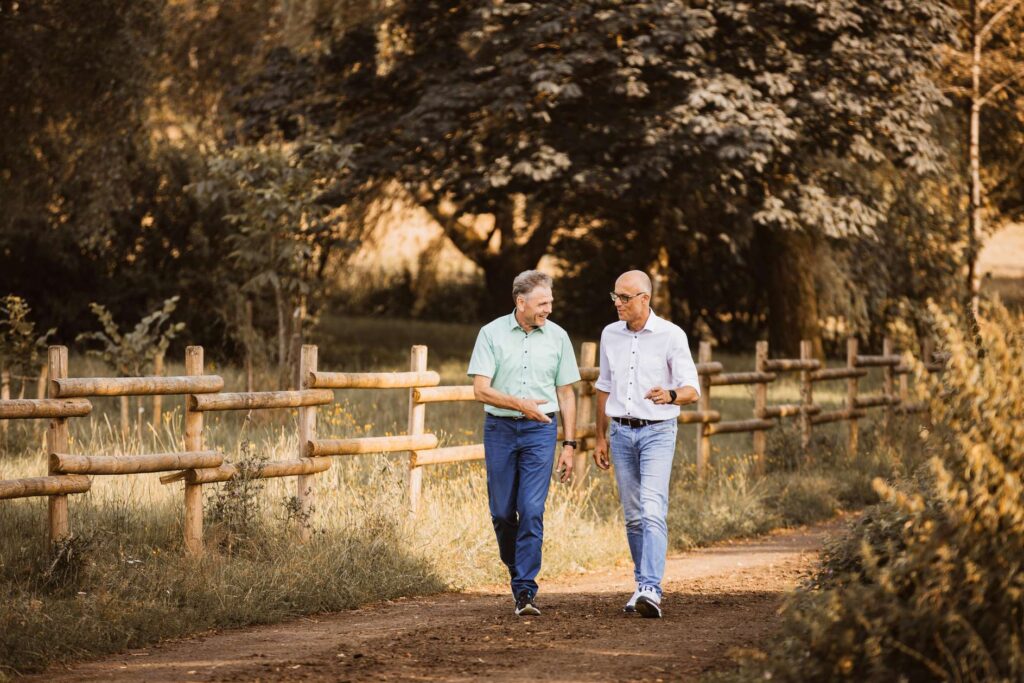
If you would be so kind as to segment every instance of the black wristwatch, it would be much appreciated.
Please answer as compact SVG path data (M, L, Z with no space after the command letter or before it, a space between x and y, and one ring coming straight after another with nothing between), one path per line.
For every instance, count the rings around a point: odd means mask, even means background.
M670 389L669 392L670 398L670 402L674 404L676 402L677 398L677 392L674 390Z
M566 446L570 446L574 448L575 449L579 448L578 447L577 441L573 440L566 440L564 441L563 442L563 447Z

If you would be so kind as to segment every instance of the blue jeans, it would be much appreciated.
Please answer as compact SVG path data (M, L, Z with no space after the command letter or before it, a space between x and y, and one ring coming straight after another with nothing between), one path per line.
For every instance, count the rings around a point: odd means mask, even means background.
M496 417L488 414L485 419L484 434L485 460L490 511L502 562L509 568L513 597L525 589L536 595L538 586L535 580L541 566L544 510L552 471L557 433L556 419L546 423L525 419L518 420Z
M623 507L628 543L634 564L634 573L637 584L654 587L660 596L668 543L667 521L669 485L676 443L677 424L675 419L635 428L612 421L610 428L610 448L621 502Z

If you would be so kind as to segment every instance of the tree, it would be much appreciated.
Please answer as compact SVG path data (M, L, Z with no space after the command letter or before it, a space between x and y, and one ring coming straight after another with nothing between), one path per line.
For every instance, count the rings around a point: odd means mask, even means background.
M1018 88L1024 78L1024 2L1020 0L969 0L956 4L961 16L959 36L962 49L952 48L948 56L951 69L947 71L950 92L962 103L964 111L964 138L967 150L967 174L969 179L967 243L965 253L966 289L972 309L976 311L979 286L976 264L985 231L985 211L987 206L1003 211L1007 219L1019 216L1024 208L1020 178L1024 157L1019 151L1020 142L1024 141L1024 117L1021 113L1022 94ZM986 186L993 188L993 197L986 197Z
M344 216L315 200L327 181L319 169L335 169L345 163L348 150L325 141L303 146L276 144L239 145L209 158L206 177L194 183L189 190L202 202L222 205L226 221L236 229L226 240L228 263L224 264L222 298L241 309L244 298L252 302L257 315L264 310L263 293L269 293L272 301L271 315L275 321L278 371L282 380L286 380L292 367L296 365L305 320L309 310L316 311L321 292L313 285L322 277L331 253L354 247L355 238L341 239L338 226L344 224ZM250 321L233 311L221 311L243 344L251 352Z
M0 367L0 399L9 399L12 373L19 370L23 373L38 371L41 357L47 346L50 337L57 331L52 328L40 335L36 333L36 324L29 319L31 309L25 300L15 295L8 295L0 299ZM21 393L24 394L25 385L23 380Z
M185 328L185 323L171 322L170 317L176 308L179 297L175 296L164 301L161 308L143 317L129 333L122 333L109 310L101 304L93 303L89 306L104 329L78 335L76 342L101 342L102 348L90 349L87 353L103 360L122 376L139 377L158 357L163 357L171 341ZM129 401L127 396L121 396L121 412L122 431L126 436L130 430Z
M618 239L632 233L647 245L646 266L655 260L668 235L724 218L710 229L739 246L758 244L762 251L774 347L792 353L800 337L817 337L818 316L808 270L819 242L870 233L881 224L886 206L858 182L851 168L891 159L917 172L934 171L939 151L928 123L943 99L929 76L936 63L934 44L952 29L952 15L941 2L864 3L800 1L685 3L672 0L503 3L481 0L472 3L436 1L404 4L386 21L403 40L385 53L376 37L378 22L356 26L334 41L329 57L288 57L313 88L291 100L290 121L300 114L310 130L330 130L355 149L351 164L339 175L334 196L338 201L364 193L368 184L396 178L435 215L455 244L484 269L490 292L505 292L511 273L536 264L561 233L608 224ZM251 104L253 130L273 123Z

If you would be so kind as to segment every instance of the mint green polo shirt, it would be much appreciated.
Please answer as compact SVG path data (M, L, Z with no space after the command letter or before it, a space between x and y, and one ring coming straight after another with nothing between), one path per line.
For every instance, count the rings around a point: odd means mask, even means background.
M544 325L526 334L513 313L486 324L479 332L470 361L467 375L491 377L491 386L501 392L521 398L545 399L545 403L540 406L540 411L549 414L558 411L556 387L572 384L581 379L572 345L567 332L549 319ZM485 405L485 411L495 416L520 417L522 412Z

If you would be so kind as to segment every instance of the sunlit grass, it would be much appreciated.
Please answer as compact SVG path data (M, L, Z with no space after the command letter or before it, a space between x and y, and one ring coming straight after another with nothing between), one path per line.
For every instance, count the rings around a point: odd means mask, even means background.
M94 477L92 491L70 497L71 526L76 538L55 566L46 539L46 500L36 499L0 502L0 660L11 670L36 670L48 662L117 649L206 628L272 621L292 615L350 607L373 599L508 581L498 557L487 506L486 480L482 462L427 467L419 513L410 517L406 491L407 454L335 457L330 470L315 476L314 514L308 521L313 540L299 544L292 500L297 490L295 477L266 480L242 516L249 528L242 537L215 518L206 521L207 554L198 562L182 553L183 485L160 485L158 475ZM838 510L872 501L871 477L889 474L900 465L877 457L870 435L875 426L865 423L861 455L849 459L844 450L845 425L815 429L813 459L802 471L793 471L800 439L792 419L769 435L768 476L753 477L750 434L716 436L708 481L697 481L695 461L696 427L681 426L673 474L669 525L672 548L681 549L823 518ZM579 488L552 484L546 516L543 578L605 565L628 556L614 477L595 468ZM73 453L111 455L182 450L184 406L180 397L164 397L161 422L150 425L151 398L133 404L132 430L121 430L118 399L95 399L93 415L70 421ZM297 410L205 414L204 443L236 462L250 452L267 459L291 458L299 454ZM334 438L398 434L407 431L409 390L336 391L336 402L318 409L317 434ZM379 339L373 352L391 356L390 365L361 367L346 354L319 354L324 370L406 369L408 325L367 320L352 328L350 339ZM11 423L0 465L0 478L35 476L46 473L44 423ZM480 443L483 409L476 403L428 404L426 426L446 445ZM458 328L448 336L441 324L433 331L430 368L440 370L443 384L466 384L465 365L476 330ZM752 417L752 387L714 387L711 401L727 420ZM245 389L244 373L208 356L207 372L223 374L228 391ZM770 402L797 402L800 393L794 374L771 389ZM71 376L111 374L92 359L72 356ZM839 405L846 399L842 382L816 389L816 401ZM720 355L728 372L753 369L753 357ZM279 388L269 371L257 376L257 389ZM215 496L225 496L223 485L204 486L209 511ZM167 374L181 373L181 364L170 362Z

